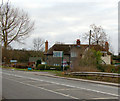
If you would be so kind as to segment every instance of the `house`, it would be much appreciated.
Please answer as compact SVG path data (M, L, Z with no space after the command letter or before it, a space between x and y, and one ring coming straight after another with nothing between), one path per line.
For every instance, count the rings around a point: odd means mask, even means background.
M105 43L105 47L103 47L99 45L90 45L90 46L86 44L81 44L80 40L78 39L77 38L76 44L54 44L48 51L48 41L45 42L45 52L44 54L46 59L46 63L49 65L60 66L64 64L62 63L66 63L66 65L68 65L73 64L73 68L78 55L80 55L80 57L82 57L84 52L85 52L85 49L86 51L89 47L97 51L101 51L101 53L103 53L102 57L101 57L103 61L104 64L111 64L111 53L109 51L109 46L108 42Z
M41 57L29 57L29 63L27 64L31 65L36 64L37 60L41 60Z

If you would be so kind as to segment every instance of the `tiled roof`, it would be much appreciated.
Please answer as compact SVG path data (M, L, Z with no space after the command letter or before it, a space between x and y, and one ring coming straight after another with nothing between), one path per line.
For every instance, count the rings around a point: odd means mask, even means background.
M41 60L41 57L30 57L29 60L29 62L36 62L37 60Z
M70 47L74 47L73 46L77 48L78 47L79 48L83 47L81 48L87 49L85 48L89 47L89 45L85 44L80 44L82 45L78 46L75 44L55 44L48 50L47 54L50 55L54 54L53 53L53 51L62 51L65 53L63 54L69 55L70 53ZM90 45L90 48L91 48L97 51L106 51L105 48L101 47L103 46L97 45ZM111 54L109 51L108 54Z
M55 44L48 50L47 54L53 54L53 51L64 51L64 54L71 54L69 53L70 49L70 46L72 45L66 44Z

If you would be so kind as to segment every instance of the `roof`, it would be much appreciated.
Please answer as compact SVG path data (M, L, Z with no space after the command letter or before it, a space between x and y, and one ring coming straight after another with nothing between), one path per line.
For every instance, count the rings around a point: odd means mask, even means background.
M30 57L29 60L29 62L36 62L37 60L41 60L41 57Z
M69 56L70 52L69 54L70 48L71 45L69 44L55 44L48 50L47 54L51 55L50 54L52 55L53 53L53 51L63 51L65 53L63 54L68 54Z
M52 55L53 53L53 51L63 51L65 55L69 55L70 53L70 48L72 47L81 48L81 47L85 49L88 47L89 47L89 45L87 44L82 44L79 46L75 44L54 44L47 52L46 54L48 55ZM90 45L90 47L90 48L95 50L98 51L106 51L106 49L99 45ZM109 55L112 53L108 52Z

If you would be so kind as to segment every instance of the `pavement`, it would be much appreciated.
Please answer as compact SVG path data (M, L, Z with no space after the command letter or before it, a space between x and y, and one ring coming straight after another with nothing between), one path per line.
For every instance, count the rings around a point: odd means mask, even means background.
M3 70L2 76L3 80L3 98L8 99L81 99L81 101L103 101L118 101L119 94L118 93L118 88L117 86L105 85L102 83L96 83L78 80L77 79L73 80L73 78L67 78L59 77L48 73L38 72L33 72L19 71Z

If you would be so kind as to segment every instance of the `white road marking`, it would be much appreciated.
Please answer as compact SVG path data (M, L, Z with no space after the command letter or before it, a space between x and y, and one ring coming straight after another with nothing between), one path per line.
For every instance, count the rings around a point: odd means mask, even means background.
M105 85L97 84L97 86L109 88L109 86ZM114 88L114 86L111 86L111 88Z
M80 89L94 92L104 94L118 97L119 95L106 92L95 90L81 87L78 87L70 85L63 84L55 82L47 81L34 78L23 76L12 74L6 73L2 73L4 74L18 77L29 79L33 80L46 82L51 83L58 85L61 85L69 87L76 88Z
M91 99L96 100L94 99L98 100L102 99L100 100L105 99L119 99L115 97L108 97L106 98L92 98L89 100L93 100Z
M27 83L21 82L11 79L5 78L6 79L19 83L30 86L37 88L39 88L43 90L47 91L60 95L67 97L69 97L73 99L80 99L76 97L75 97L62 93L61 93L51 90L45 88L32 85Z
M36 85L36 86L48 86L48 85L55 85L55 84L49 83L50 84L44 83L44 84L40 84L38 85L38 83L37 84L34 84L34 85ZM22 81L23 83L30 83L33 82L34 83L34 82L37 82L34 80L34 81ZM18 80L17 80L18 81ZM32 84L33 85L33 84Z
M27 82L25 83L29 82L27 83L32 82L37 82L35 81L23 81L24 83Z
M78 89L72 89L74 88L70 89L64 88L66 89L57 89L54 91L62 91L66 90L64 91L69 90L80 90Z

